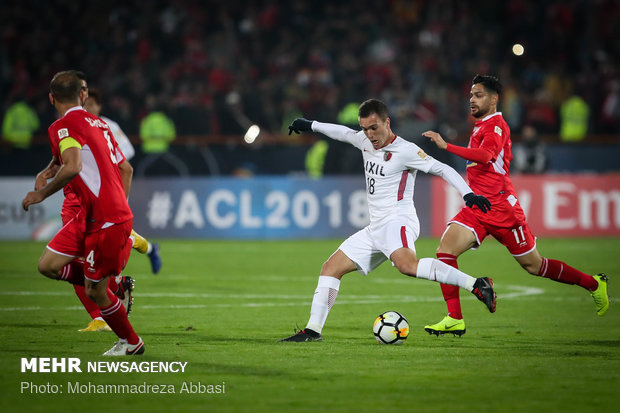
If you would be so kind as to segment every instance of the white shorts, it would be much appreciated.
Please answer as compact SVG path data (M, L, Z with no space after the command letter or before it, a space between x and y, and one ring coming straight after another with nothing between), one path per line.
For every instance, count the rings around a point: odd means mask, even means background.
M417 219L401 216L403 217L397 217L383 225L371 228L369 225L348 238L340 245L339 249L356 264L358 272L364 275L368 274L389 258L393 252L403 247L411 249L415 252L415 247L414 243L417 239L419 235L419 223Z

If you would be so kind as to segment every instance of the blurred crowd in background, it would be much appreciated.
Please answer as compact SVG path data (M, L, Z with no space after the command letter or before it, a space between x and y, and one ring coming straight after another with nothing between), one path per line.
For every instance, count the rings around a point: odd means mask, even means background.
M357 105L371 96L386 101L396 133L411 137L431 128L465 143L469 135L468 100L472 77L477 73L496 74L505 86L499 107L516 136L528 125L541 134L560 136L564 116L570 115L569 107L587 117L587 134L566 140L586 139L590 135L620 134L620 7L617 0L493 0L461 1L445 0L325 1L321 0L137 1L78 2L71 0L4 0L0 6L0 112L3 116L15 102L24 102L36 112L41 135L56 116L46 94L53 73L70 68L85 71L90 86L95 86L103 93L103 114L117 121L129 136L139 134L141 120L152 111L163 111L173 120L178 135L224 135L245 133L249 125L258 124L265 133L281 134L295 117L357 125ZM512 45L520 42L526 51L520 56L513 54Z

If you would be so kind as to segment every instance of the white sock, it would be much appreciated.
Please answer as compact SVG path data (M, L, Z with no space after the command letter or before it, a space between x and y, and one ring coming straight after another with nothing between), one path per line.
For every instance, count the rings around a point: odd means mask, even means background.
M335 301L339 290L340 280L336 278L328 276L320 276L318 282L313 299L311 309L310 318L306 327L316 332L321 333L329 312Z
M150 254L151 253L153 248L151 243L147 241L147 249L146 254Z
M418 267L416 277L451 285L455 285L465 289L470 292L472 291L476 278L470 276L461 271L438 260L433 258L421 258L418 263Z

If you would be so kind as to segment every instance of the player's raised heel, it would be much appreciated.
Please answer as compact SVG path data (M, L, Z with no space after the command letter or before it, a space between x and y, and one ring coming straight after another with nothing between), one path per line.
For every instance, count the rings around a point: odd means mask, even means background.
M319 333L307 328L297 332L293 335L289 337L279 340L279 342L303 342L318 341L322 341L322 337L320 333Z
M496 308L496 294L493 289L493 280L487 277L480 277L482 278L477 278L474 284L472 292L477 298L485 304L491 313L495 312Z
M439 322L435 324L425 326L424 328L430 335L434 334L437 336L447 334L452 334L455 336L462 336L466 331L465 323L463 319L455 319L449 316L446 316Z
M598 285L597 289L591 292L591 296L593 297L598 315L603 316L605 315L609 307L609 298L607 290L608 278L605 274L601 273L592 277L597 281Z

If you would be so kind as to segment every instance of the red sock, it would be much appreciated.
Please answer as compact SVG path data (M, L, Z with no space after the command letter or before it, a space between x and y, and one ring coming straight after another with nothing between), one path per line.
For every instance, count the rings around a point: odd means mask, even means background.
M67 264L61 269L61 273L60 280L66 281L72 284L84 286L84 282L83 263L76 261L72 261Z
M595 290L599 285L593 277L574 268L561 261L550 259L543 257L542 260L542 264L538 274L539 276L563 283L574 285L578 285L590 291Z
M75 291L83 306L93 319L101 317L100 308L86 295L85 291L84 286L73 284Z
M127 340L129 344L134 345L138 343L139 339L128 319L126 311L118 297L107 288L107 294L112 303L108 307L100 307L101 315L106 322L119 338Z
M448 310L448 315L455 319L463 319L459 295L459 287L445 284L441 284L441 288ZM446 264L458 269L457 257L453 255L444 253L437 253L437 259Z

